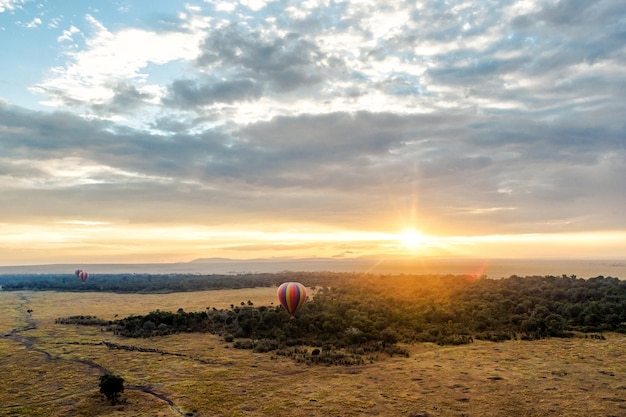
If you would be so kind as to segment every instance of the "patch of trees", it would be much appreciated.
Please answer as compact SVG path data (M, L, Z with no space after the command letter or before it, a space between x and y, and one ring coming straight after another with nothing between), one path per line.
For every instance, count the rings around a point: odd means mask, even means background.
M62 318L57 318L54 323L61 324L89 325L96 325L103 326L112 324L112 321L103 320L95 316L87 315L76 315L78 316L73 316Z
M130 293L166 293L208 290L233 289L276 286L283 282L297 279L308 287L320 285L331 285L335 278L344 274L324 272L299 273L289 272L271 274L267 273L227 275L217 274L200 275L190 274L92 274L86 282L82 282L72 273L65 274L10 274L0 275L0 287L5 291L19 291L23 290L42 291L97 292Z
M340 278L334 277L333 286L320 286L292 319L280 306L254 306L249 302L226 309L209 308L199 312L186 312L180 309L176 312L154 311L146 315L129 317L114 321L107 329L126 337L152 337L184 332L208 332L221 336L235 347L287 356L306 363L359 363L363 360L375 360L378 354L407 354L397 343L432 342L443 345L471 343L475 339L498 341L513 339L530 340L548 337L570 337L577 331L590 333L609 331L626 332L626 282L613 278L598 277L585 280L574 276L518 277L496 280L466 276L435 276L348 274Z

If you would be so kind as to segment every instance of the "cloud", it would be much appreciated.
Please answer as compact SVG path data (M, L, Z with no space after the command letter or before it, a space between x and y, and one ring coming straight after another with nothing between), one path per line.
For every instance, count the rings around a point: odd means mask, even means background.
M22 7L20 6L28 1L29 0L0 0L0 13L6 12L7 11L11 11L17 8Z
M123 82L121 82L111 88L114 94L112 98L107 102L95 104L91 107L96 114L106 113L113 114L122 114L131 111L144 105L152 99L153 99L153 95L146 91L141 91L136 87Z
M232 103L240 101L258 98L262 95L262 88L256 83L249 79L239 79L226 81L219 80L200 85L195 80L177 80L173 82L169 88L169 95L162 100L165 105L171 105L184 108L194 108L217 103Z
M267 6L267 2L264 0L240 0L240 3L245 6L251 9L252 10L257 11L262 9Z
M278 36L277 34L270 37L254 31L245 33L236 25L231 25L224 29L212 32L203 43L201 53L197 60L197 64L207 71L234 72L239 76L253 79L270 84L275 91L290 91L302 86L315 84L321 81L321 74L325 72L325 66L333 66L334 62L329 64L329 60L316 45L294 33Z
M100 22L88 14L85 19L90 23L93 33L86 41L86 49L77 51L68 51L69 60L66 65L53 68L47 78L30 89L34 92L43 93L49 97L47 104L55 106L89 107L93 105L101 105L103 109L107 109L106 103L116 100L116 86L134 84L145 84L148 75L145 71L149 65L162 65L173 61L190 59L196 55L199 41L198 35L191 32L157 32L132 28L121 30L115 33L111 32ZM64 40L74 32L70 28L70 33L62 36ZM135 85L135 90L140 87Z
M36 28L42 24L42 20L40 18L36 17L37 18L34 18L29 22L25 24L25 27L29 29L31 29Z
M552 4L548 4L537 14L542 20L554 25L559 26L579 25L589 20L590 14L594 14L598 7L599 1L564 0L562 0Z
M58 42L65 42L63 41L71 42L73 39L73 35L77 33L80 33L80 30L74 26L71 26L68 30L64 30L61 36L60 35L57 39ZM58 23L59 22L55 23L54 28L58 24Z
M211 129L195 133L156 135L137 130L115 128L115 124L80 119L65 113L32 113L5 107L0 117L4 139L5 168L0 175L7 184L21 177L22 190L14 188L2 198L27 204L13 204L12 215L34 214L36 207L51 206L49 214L66 210L76 216L84 209L101 217L118 216L134 219L172 219L180 209L189 219L200 219L206 216L192 211L209 203L212 221L223 222L236 217L236 213L253 213L256 220L281 214L281 218L296 221L311 220L347 225L387 217L393 212L408 212L417 199L421 216L434 229L477 231L485 227L514 232L542 230L547 227L562 230L581 230L586 227L607 228L622 215L615 209L626 202L619 179L626 173L625 152L618 135L600 128L588 137L574 126L569 132L559 126L535 125L514 118L502 119L499 127L486 117L482 126L474 115L466 114L402 116L367 112L281 117L232 130ZM50 202L57 190L65 195L63 204ZM112 207L105 201L124 201ZM492 211L491 207L508 207L502 211ZM156 204L159 213L149 213ZM587 215L592 205L594 216ZM7 162L21 160L19 165Z
M155 99L159 96L165 112L170 107L211 113L210 117L226 116L239 121L254 117L254 102L267 109L265 118L298 110L294 103L310 112L369 111L377 106L396 112L426 112L446 108L477 107L484 111L520 110L555 112L555 104L564 105L574 97L581 99L578 88L591 90L602 82L607 90L623 85L614 74L624 63L624 34L619 29L619 19L626 11L619 1L592 2L563 1L555 3L498 1L487 8L481 4L456 4L452 7L422 6L408 2L391 5L377 2L302 3L303 16L269 17L261 11L266 6L225 8L219 3L207 3L209 10L187 7L164 32L126 28L111 32L92 16L87 16L93 30L84 50L70 53L67 65L55 68L52 76L33 89L51 96L48 104L77 106L84 109L96 104L104 109L115 93L113 86L124 83L140 91L149 85ZM159 80L151 75L155 69L176 61L195 64L196 68L186 67L185 76ZM578 107L590 106L603 98L598 92L588 95L589 104L577 102ZM238 24L206 16L212 9L223 19L237 18ZM241 102L239 110L231 105Z

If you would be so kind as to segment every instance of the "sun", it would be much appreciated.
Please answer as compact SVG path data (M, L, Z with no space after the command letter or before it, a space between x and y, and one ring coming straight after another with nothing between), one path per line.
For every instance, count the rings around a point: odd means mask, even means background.
M425 242L425 236L418 231L412 228L407 228L402 231L398 236L399 244L403 247L407 249L416 249L421 247Z

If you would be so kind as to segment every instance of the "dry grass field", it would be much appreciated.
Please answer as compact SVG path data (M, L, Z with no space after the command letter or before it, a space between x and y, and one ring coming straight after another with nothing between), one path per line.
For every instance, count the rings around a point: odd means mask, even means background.
M165 311L199 311L209 307L225 308L250 300L256 305L268 305L275 302L275 288L153 295L127 295L94 293L0 292L0 383L0 416L291 416L414 416L626 416L626 336L610 334L603 340L581 338L499 343L478 342L459 347L442 347L430 344L410 346L410 358L393 358L361 366L309 366L267 354L235 349L215 336L207 334L185 334L147 339L122 338L94 327L55 324L55 318L76 315L94 315L104 319L146 313L158 309ZM106 369L125 378L124 404L112 406L98 393L98 378ZM155 352L108 348L103 341L130 347L159 349Z

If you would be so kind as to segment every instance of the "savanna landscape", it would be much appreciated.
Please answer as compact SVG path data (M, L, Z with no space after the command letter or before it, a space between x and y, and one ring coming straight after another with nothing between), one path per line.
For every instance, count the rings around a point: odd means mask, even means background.
M626 417L626 77L626 0L387 1L383 0L173 0L63 1L0 0L0 417Z
M293 320L277 305L275 285L248 288L138 294L89 291L82 285L75 291L0 291L0 370L0 416L361 416L617 416L626 415L626 337L619 326L608 332L604 319L596 322L581 312L580 327L563 312L562 321L555 326L553 317L533 327L526 319L515 328L508 318L506 330L491 316L493 329L480 324L480 313L466 319L453 316L459 312L450 303L476 309L467 290L482 296L481 286L507 295L508 301L495 298L492 303L479 305L483 314L495 305L505 306L518 296L510 288L519 281L548 295L547 285L566 286L571 290L552 290L561 307L535 301L532 313L536 319L543 309L566 308L569 291L581 299L579 305L587 305L602 293L594 318L603 318L601 303L620 302L621 281L602 277L586 280L573 277L516 277L506 280L454 276L430 277L333 275L331 279L347 283L336 290L311 284L325 282L318 274L304 277L311 288L308 301ZM136 321L152 312L171 312L188 318L190 312L219 312L220 317L234 317L242 324L242 315L256 311L285 318L280 337L273 333L271 339L282 340L284 349L235 348L245 339L255 347L268 335L249 325L249 333L198 331L154 330L132 336L122 334L129 320ZM405 286L387 296L399 307L413 294L419 307L431 303L427 310L417 309L398 321L414 320L404 327L391 321L378 323L374 310L364 310L349 286L359 278L367 292L372 284L386 290L402 281ZM346 343L339 337L333 338L332 351L358 352L364 360L346 364L310 362L312 351L330 350L324 343L334 332L352 336ZM112 405L98 390L98 378L108 372L124 378L124 390L118 403ZM350 308L344 310L340 329L317 328L315 318L346 302ZM391 342L397 350L381 349L375 328L384 326L397 334ZM108 324L86 325L58 319L83 316L95 317ZM363 304L385 310L387 302L371 289L377 301L365 297ZM294 325L311 333L319 333L323 339L307 339L293 329L293 338L287 329ZM409 329L422 328L422 333L409 333ZM563 334L550 337L557 327ZM423 323L414 318L426 313ZM588 288L584 298L580 288ZM439 316L449 310L450 317ZM458 300L460 290L465 301Z

